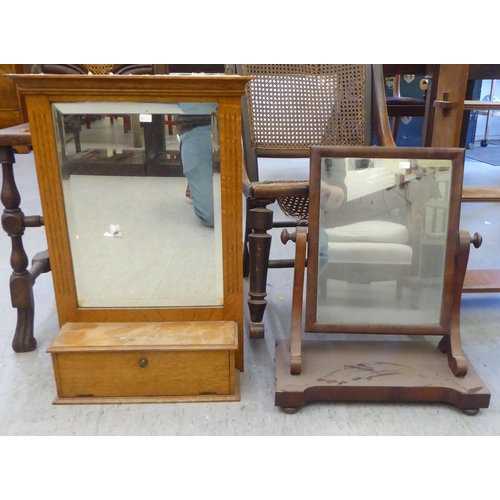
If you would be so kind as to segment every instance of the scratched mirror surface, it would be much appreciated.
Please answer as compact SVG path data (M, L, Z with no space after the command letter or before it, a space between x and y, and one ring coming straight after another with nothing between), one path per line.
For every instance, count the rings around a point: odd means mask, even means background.
M221 204L217 107L216 103L105 103L80 102L76 103L54 103L52 108L62 186L78 303L79 308L102 308L222 306L223 298Z
M318 261L317 321L339 324L439 325L443 291L452 170L452 160L431 160L364 158L327 158L321 158L321 174Z

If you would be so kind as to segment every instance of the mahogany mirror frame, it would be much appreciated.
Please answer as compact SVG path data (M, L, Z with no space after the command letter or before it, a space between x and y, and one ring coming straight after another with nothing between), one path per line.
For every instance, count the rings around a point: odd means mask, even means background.
M241 114L241 101L248 78L237 76L212 75L198 76L164 76L136 75L132 76L28 75L9 75L17 84L20 93L25 96L32 138L32 142L50 257L58 316L60 325L71 322L161 322L184 321L235 321L238 326L238 350L236 356L236 367L243 371L243 282L241 278L242 260L242 210L241 187L242 183ZM75 103L77 102L212 102L218 105L219 122L222 228L223 289L224 301L222 306L130 308L78 308L74 275L53 122L52 103Z
M310 159L310 206L308 238L307 277L305 317L305 332L317 333L370 334L425 335L449 335L454 311L454 272L456 268L456 257L459 234L460 208L465 150L458 148L441 148L369 147L316 146L311 148ZM353 158L368 158L422 160L451 160L452 177L450 189L450 199L444 270L444 277L440 318L439 324L418 325L372 324L346 324L319 322L317 318L318 289L320 192L321 172L321 160L326 157Z

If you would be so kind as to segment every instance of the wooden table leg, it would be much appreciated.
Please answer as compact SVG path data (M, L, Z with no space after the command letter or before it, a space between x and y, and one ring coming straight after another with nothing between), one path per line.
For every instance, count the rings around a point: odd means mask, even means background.
M133 136L133 140L134 148L139 148L143 147L143 144L141 128L140 124L139 117L138 115L132 115L131 118L131 124Z
M27 352L36 349L36 341L33 330L34 312L33 285L36 278L41 272L46 272L50 270L48 259L48 254L37 254L33 262L34 271L33 275L28 269L28 258L24 249L22 237L26 227L37 227L43 225L43 218L39 216L25 216L20 207L21 198L15 182L13 167L15 159L11 146L0 146L0 162L2 166L2 186L0 198L5 208L2 215L2 226L12 240L11 265L13 270L10 280L10 287L12 306L18 310L17 324L12 345L14 352Z
M267 303L266 298L267 294L266 290L271 242L272 236L268 232L273 226L273 211L266 207L275 200L253 200L254 207L249 210L249 223L250 233L248 237L249 253L249 296L248 305L251 319L249 327L250 338L259 339L264 338L264 330L263 317Z

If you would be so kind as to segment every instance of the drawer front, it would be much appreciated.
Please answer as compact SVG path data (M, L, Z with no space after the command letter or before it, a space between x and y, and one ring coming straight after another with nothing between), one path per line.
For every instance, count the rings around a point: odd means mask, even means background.
M230 351L195 351L161 352L156 351L120 352L63 353L53 354L54 367L59 397L65 398L86 397L182 396L187 395L212 394L230 395L232 371Z

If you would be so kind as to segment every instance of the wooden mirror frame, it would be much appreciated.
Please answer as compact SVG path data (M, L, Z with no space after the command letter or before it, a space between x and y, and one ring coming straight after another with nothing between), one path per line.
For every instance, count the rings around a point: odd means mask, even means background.
M310 181L310 214L309 218L305 332L317 333L339 333L419 335L450 335L454 306L454 275L456 268L457 240L459 232L460 204L463 176L463 169L465 154L463 149L455 148L353 147L311 147ZM355 158L364 158L432 160L451 160L452 174L444 272L444 282L439 325L349 324L326 323L317 321L318 279L318 262L321 161L324 157Z
M60 325L72 322L156 322L189 321L235 321L238 326L238 350L236 356L236 367L243 371L243 281L241 277L242 264L241 135L241 100L248 78L236 76L136 76L22 75L10 75L26 99L39 187L46 231L59 321ZM218 307L111 308L78 308L77 297L63 197L52 112L52 103L71 103L75 102L215 102L218 106L219 118L222 227L223 277L224 304Z

